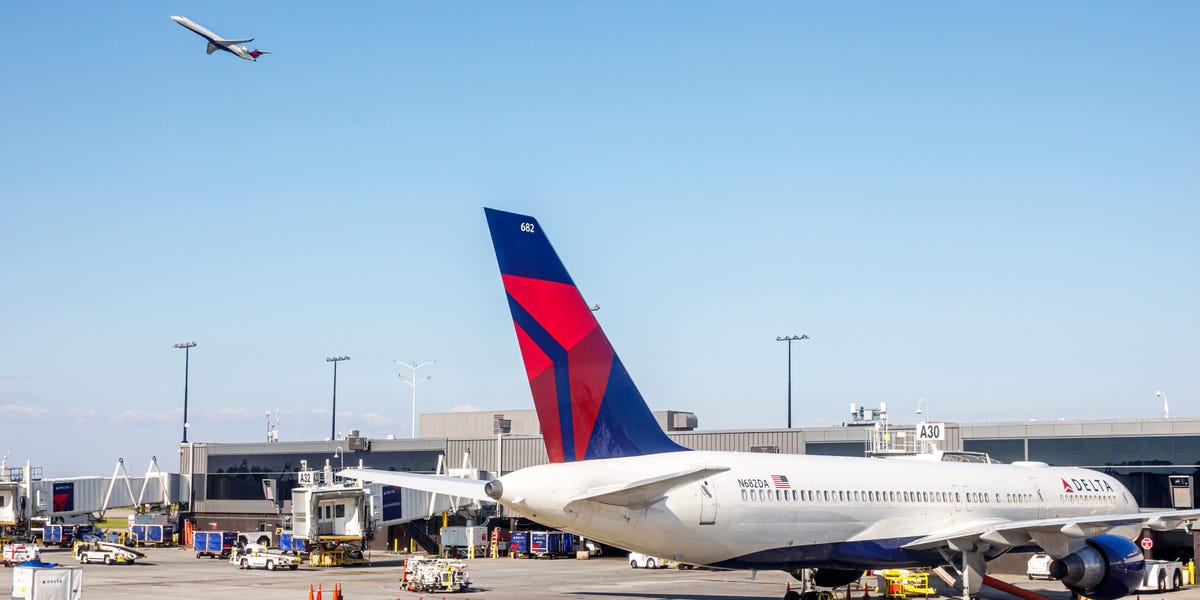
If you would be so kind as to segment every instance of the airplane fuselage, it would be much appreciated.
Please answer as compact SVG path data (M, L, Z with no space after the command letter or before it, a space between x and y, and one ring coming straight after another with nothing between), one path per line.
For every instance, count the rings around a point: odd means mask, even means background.
M523 469L499 478L503 488L500 503L539 522L623 548L692 563L738 568L781 569L816 566L858 568L939 563L937 551L905 549L901 546L931 533L962 525L1138 512L1138 507L1127 489L1112 477L1088 469L1049 467L1036 463L1012 465L943 462L901 458L877 459L694 451L544 465ZM668 472L682 464L729 469L678 485L650 506L625 506L575 498L595 490ZM983 551L989 558L1008 549L998 546L994 552Z
M171 19L209 41L209 54L218 49L227 52L245 60L256 61L256 56L245 47L237 44L253 40L227 40L185 17L181 16L172 16Z

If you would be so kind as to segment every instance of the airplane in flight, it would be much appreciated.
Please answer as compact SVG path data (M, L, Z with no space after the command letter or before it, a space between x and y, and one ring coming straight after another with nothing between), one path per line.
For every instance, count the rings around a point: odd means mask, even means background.
M1110 600L1131 594L1142 581L1145 557L1133 540L1143 529L1170 530L1200 517L1200 510L1141 512L1129 491L1116 479L1098 471L1039 463L953 462L936 453L914 457L870 458L698 451L679 446L663 432L536 219L524 215L484 209L550 463L521 469L487 481L369 469L342 469L341 477L495 502L537 522L618 547L699 565L758 570L779 569L800 577L799 569L812 569L815 585L838 588L858 579L865 569L952 565L960 574L964 598L978 597L988 561L1014 548L1040 547L1054 559L1050 573L1073 592L1097 600ZM788 590L785 600L801 598L795 590Z
M271 52L256 49L250 51L244 46L237 45L254 41L253 38L242 40L227 40L185 17L181 16L171 16L172 20L208 40L207 51L209 55L218 50L223 50L244 59L256 62L258 57Z

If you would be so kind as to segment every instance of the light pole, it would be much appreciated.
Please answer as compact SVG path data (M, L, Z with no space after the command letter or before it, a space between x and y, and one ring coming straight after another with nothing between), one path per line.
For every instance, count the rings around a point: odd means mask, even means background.
M791 342L810 339L805 333L798 336L794 335L790 336L776 337L776 341L786 341L788 344L788 381L787 400L788 404L787 419L787 428L792 428L792 366L791 368L792 359Z
M399 375L400 381L412 387L412 432L411 436L414 440L416 436L416 389L419 384L432 380L430 375L422 379L417 379L417 372L419 369L436 363L436 361L430 361L419 364L414 361L410 363L404 363L400 361L393 361L398 365L410 369L412 373L411 378L406 378L403 374Z
M336 400L337 378L337 366L339 362L349 360L349 356L330 356L325 361L333 363L333 394L332 403L331 426L331 440L336 440Z
M1156 390L1156 396L1161 397L1163 401L1164 418L1169 418L1169 410L1167 397L1165 393L1160 390Z
M929 404L927 400L923 398L920 398L917 403L917 408L915 412L916 415L921 415L927 413L929 409ZM926 409L922 410L922 403L924 403L925 408ZM926 417L924 421L929 421Z
M190 354L190 349L197 346L193 340L192 342L174 344L173 347L177 349L185 349L185 388L183 414L183 430L182 443L187 443L188 423L188 387Z

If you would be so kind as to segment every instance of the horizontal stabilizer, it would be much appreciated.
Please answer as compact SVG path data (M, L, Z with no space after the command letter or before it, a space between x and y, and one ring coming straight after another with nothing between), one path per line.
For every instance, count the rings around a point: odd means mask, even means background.
M347 469L336 473L339 477L389 485L458 497L489 501L494 501L483 492L486 481L453 477L367 469Z
M213 53L219 49L221 48L217 45L211 42L209 42L207 46L207 54L211 55Z
M687 470L654 477L632 482L614 484L591 489L577 496L571 498L570 502L586 500L611 505L631 508L649 506L664 496L667 491L687 482L699 480L729 470L729 467L694 467Z

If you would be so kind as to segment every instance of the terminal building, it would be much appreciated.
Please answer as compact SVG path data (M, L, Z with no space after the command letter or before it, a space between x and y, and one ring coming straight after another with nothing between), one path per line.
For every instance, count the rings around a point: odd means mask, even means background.
M859 410L851 422L831 427L742 430L700 430L694 413L679 411L655 412L660 425L674 441L688 448L703 450L854 456L923 452L935 449L968 457L983 454L999 462L1038 461L1054 466L1078 466L1108 473L1123 482L1144 510L1195 507L1195 491L1191 481L1200 469L1200 418L1035 421L1002 423L940 423L936 440L921 440L921 424L889 425L878 412ZM338 440L270 443L188 443L180 445L180 501L188 503L198 527L240 530L264 530L287 526L292 490L298 486L302 460L312 469L364 466L368 468L429 473L466 469L482 479L493 478L519 469L548 462L535 414L530 410L421 414L420 439L365 439L354 434ZM1192 537L1182 532L1156 535L1156 552L1171 549L1172 558L1194 555ZM407 543L409 527L392 526L376 533L371 547L381 549ZM429 501L410 498L405 520L428 517ZM483 516L513 517L485 509Z

